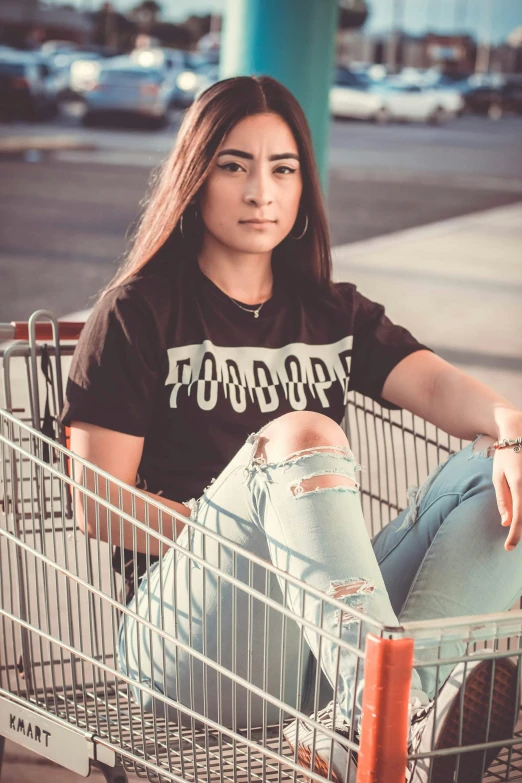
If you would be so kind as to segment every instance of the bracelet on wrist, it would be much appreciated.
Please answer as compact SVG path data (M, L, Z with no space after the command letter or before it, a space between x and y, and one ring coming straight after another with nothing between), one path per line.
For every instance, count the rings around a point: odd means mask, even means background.
M505 448L513 446L513 451L519 453L522 449L522 436L514 439L505 439L497 441L493 444L493 448L498 449Z

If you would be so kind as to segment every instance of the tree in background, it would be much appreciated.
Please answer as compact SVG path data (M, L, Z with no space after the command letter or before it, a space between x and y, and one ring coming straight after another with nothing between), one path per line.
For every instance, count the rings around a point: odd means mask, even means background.
M94 24L92 43L108 47L119 52L127 52L132 49L137 36L143 35L157 41L159 45L169 47L188 50L194 49L198 41L216 27L217 17L210 14L201 15L191 14L183 23L173 23L161 20L162 4L154 0L142 0L125 15L117 12L111 2L103 2L99 10L91 14Z
M185 20L184 24L191 34L194 42L199 41L202 37L210 32L212 28L212 18L211 14L201 15L202 16L191 15Z
M191 49L203 35L210 31L211 14L203 16L191 15L182 23L178 24L160 20L163 6L155 0L143 0L130 11L129 16L137 26L139 33L148 35L155 39L162 45L175 48L186 49Z
M146 33L150 34L152 29L158 21L158 17L161 15L162 9L161 5L155 0L143 0L131 10L129 16L137 25L140 32Z
M137 27L135 23L124 15L116 11L110 2L104 2L98 10L90 14L93 21L93 26L92 43L103 46L112 51L119 52L129 51L133 48L134 40L136 35Z
M161 45L174 48L183 49L191 49L194 42L191 32L184 24L177 24L166 22L156 22L150 29L150 33L151 37L157 40Z
M369 9L365 0L340 0L339 5L339 20L338 25L339 29L360 29L365 23L369 15Z

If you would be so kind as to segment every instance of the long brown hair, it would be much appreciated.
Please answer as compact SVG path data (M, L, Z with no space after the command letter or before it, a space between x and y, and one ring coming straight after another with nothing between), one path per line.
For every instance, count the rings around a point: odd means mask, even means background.
M304 215L308 216L308 227L302 239L285 238L272 252L273 272L302 290L331 292L331 248L323 196L314 158L310 132L304 112L293 94L283 84L268 76L240 76L222 80L205 90L192 104L183 118L174 149L154 178L142 215L135 232L129 252L106 290L110 290L140 272L154 258L167 248L169 263L174 263L186 256L188 250L197 251L203 236L201 219L197 231L188 205L197 200L198 193L206 179L222 142L233 127L246 116L270 112L277 113L286 121L296 140L300 157L303 187L297 224L291 233L298 236L303 229ZM180 220L183 215L183 235L180 230Z

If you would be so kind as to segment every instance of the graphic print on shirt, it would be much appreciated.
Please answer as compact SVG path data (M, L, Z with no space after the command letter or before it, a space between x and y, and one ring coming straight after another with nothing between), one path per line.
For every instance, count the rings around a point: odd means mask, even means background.
M170 408L177 408L179 391L183 388L190 395L195 394L199 408L206 411L214 409L221 395L228 400L233 410L239 413L244 412L249 401L257 405L262 413L275 412L281 403L281 393L294 410L304 410L307 405L306 389L325 409L330 407L327 391L338 382L343 390L343 403L347 402L352 352L353 336L349 335L332 344L314 345L302 343L291 343L279 348L251 347L230 347L216 346L208 339L202 343L168 349L169 372L164 385L172 385Z

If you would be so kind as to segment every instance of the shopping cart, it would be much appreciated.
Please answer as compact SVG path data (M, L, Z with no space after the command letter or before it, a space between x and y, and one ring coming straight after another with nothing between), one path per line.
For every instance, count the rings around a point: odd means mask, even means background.
M27 324L0 325L3 373L4 399L0 415L0 767L4 739L10 739L86 777L97 766L109 782L124 783L130 774L153 781L325 781L318 772L304 772L282 737L285 723L319 710L331 696L320 668L309 653L304 634L306 628L322 640L326 639L355 657L357 677L364 661L363 723L360 738L352 729L347 744L358 754L357 783L403 783L407 754L407 706L412 668L423 650L430 648L433 666L440 667L445 641L460 640L466 651L451 662L491 661L491 683L507 658L517 664L517 679L508 685L519 690L522 649L522 610L388 628L355 611L359 628L358 645L351 645L303 617L305 601L315 601L322 612L327 603L342 612L346 606L218 536L182 518L191 534L178 541L147 528L123 510L122 493L129 488L71 453L57 415L63 405L63 382L82 324L59 322L48 312L38 311ZM247 640L245 660L233 642L232 663L211 655L140 617L123 602L120 579L111 566L111 545L78 533L75 526L76 510L88 497L95 501L95 525L109 511L123 524L142 529L166 551L174 549L179 562L187 559L230 593L230 616L217 619ZM464 444L405 411L389 411L361 395L351 393L344 422L351 446L365 470L360 477L364 512L372 537L407 504L407 488L419 485L434 467ZM121 620L138 622L158 640L163 656L168 646L190 661L189 700L175 701L145 678L131 680L118 664L116 653ZM492 697L484 716L484 737L480 747L485 781L522 781L522 730L518 709L507 737L492 739L489 734ZM193 698L198 678L223 688L243 705L247 723L225 725ZM458 740L453 747L419 754L416 758L438 756L439 771L432 781L458 780L471 750ZM167 530L175 514L136 489L129 492L157 510ZM297 656L296 682L285 682L286 655ZM289 591L300 590L302 613L293 612L286 601ZM234 628L239 604L247 607L247 624L240 629ZM109 480L119 487L119 503L109 497ZM196 534L203 538L203 549L193 546ZM88 490L87 473L94 477L94 490ZM456 767L455 774L444 772L444 764ZM316 724L317 733L335 735ZM143 709L152 699L154 709Z

